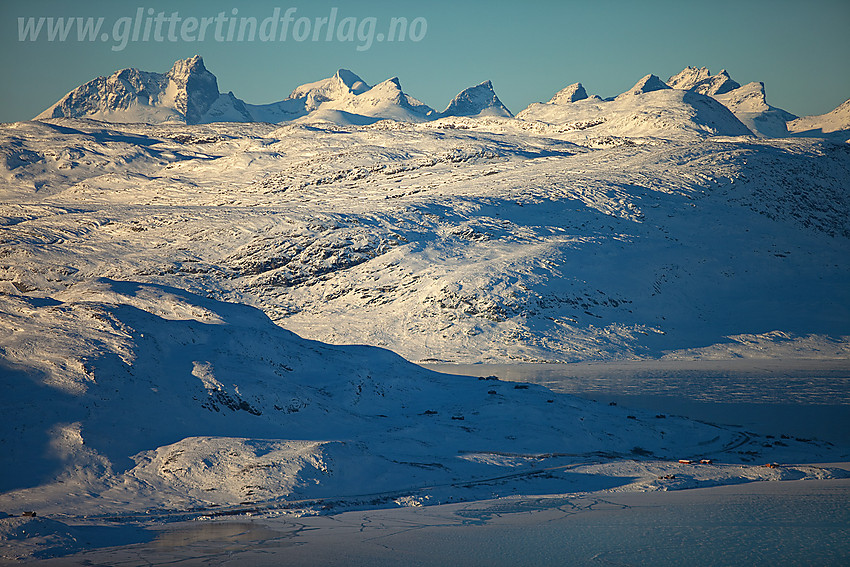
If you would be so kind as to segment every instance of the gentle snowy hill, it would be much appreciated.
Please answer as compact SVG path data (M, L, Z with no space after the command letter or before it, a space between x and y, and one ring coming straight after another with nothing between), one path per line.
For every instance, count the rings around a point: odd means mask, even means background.
M290 123L118 124L63 118L0 125L0 379L4 397L0 476L0 513L0 555L10 558L37 534L53 533L73 550L74 523L113 520L153 522L255 512L302 514L381 506L407 506L525 494L566 494L598 490L667 490L768 479L834 478L843 472L808 466L762 467L764 462L838 462L848 449L766 431L754 433L652 412L633 411L556 394L540 386L434 373L407 361L491 363L799 357L846 361L850 355L850 145L827 140L755 138L720 102L679 88L652 90L606 102L596 99L533 105L518 119L501 116L428 118L430 109L404 94L397 79L369 88L342 71L287 100L318 107ZM24 509L64 518L68 523L20 518ZM680 458L719 460L707 465L677 463ZM379 119L388 112L408 116L402 121ZM183 108L198 108L189 88Z
M276 322L308 338L333 343L381 344L412 360L438 359L457 362L562 361L644 357L717 345L721 351L751 340L728 337L758 336L768 345L816 344L822 353L843 353L850 300L846 286L850 206L850 147L826 141L712 137L697 107L742 129L725 108L704 95L667 89L593 106L620 108L621 115L606 109L609 122L552 136L517 127L543 124L524 120L451 118L420 124L377 122L370 126L233 124L110 128L82 121L20 123L0 128L0 145L5 157L2 216L7 249L0 271L5 287L49 296L67 286L98 277L157 283L258 306ZM554 107L578 120L587 100ZM679 139L646 136L671 130L684 123ZM591 133L603 126L623 135L617 139ZM659 109L678 109L665 125ZM588 136L584 147L563 140Z
M840 141L850 141L850 98L831 112L821 115L798 118L788 123L788 131L797 136L822 137L834 138Z
M454 98L440 116L489 116L512 117L513 115L502 103L497 96L489 80L464 90Z

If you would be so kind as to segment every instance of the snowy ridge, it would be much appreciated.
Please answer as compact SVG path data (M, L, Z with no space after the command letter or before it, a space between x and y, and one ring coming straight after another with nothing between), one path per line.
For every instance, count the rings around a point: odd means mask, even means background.
M107 77L99 77L72 91L55 104L37 116L36 119L85 117L113 122L147 122L154 123L175 121L191 124L223 120L232 121L249 121L253 120L243 104L231 94L219 94L216 77L205 68L202 58L197 55L189 59L177 61L169 72L165 74L142 72L135 69L125 69Z
M711 75L707 68L687 67L681 72L669 78L668 84L675 89L688 90L713 97L724 105L756 135L764 137L784 137L788 135L787 122L798 118L792 114L767 104L764 83L754 82L742 86L731 78L726 70L721 70L717 75Z
M787 126L789 131L795 135L817 137L827 137L843 141L850 141L850 98L831 112L821 115L798 118L789 122Z
M606 101L596 98L581 99L568 104L553 103L533 104L518 114L518 118L528 122L547 124L550 130L567 136L572 141L580 142L595 138L611 137L618 138L702 138L712 136L747 136L752 134L726 107L709 97L687 91L653 88L655 82L647 79L612 101ZM644 81L652 90L642 91Z

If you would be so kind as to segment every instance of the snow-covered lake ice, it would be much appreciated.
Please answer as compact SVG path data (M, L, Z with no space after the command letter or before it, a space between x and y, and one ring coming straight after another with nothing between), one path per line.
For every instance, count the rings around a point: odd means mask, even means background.
M435 370L475 376L497 375L502 379L538 383L554 391L633 408L667 413L715 423L741 426L761 433L776 433L823 440L837 444L847 444L850 439L850 362L842 360L805 360L734 359L730 360L666 360L560 364L474 365L428 365Z

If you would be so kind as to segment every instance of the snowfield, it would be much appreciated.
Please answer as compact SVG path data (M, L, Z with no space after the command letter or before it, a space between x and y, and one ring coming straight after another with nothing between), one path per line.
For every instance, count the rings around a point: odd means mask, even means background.
M440 114L405 94L396 79L370 87L349 71L301 88L266 113L291 122L113 123L78 117L0 124L0 373L5 397L0 442L0 497L2 558L41 558L143 537L130 526L238 514L297 515L477 500L517 495L672 490L756 481L846 478L846 470L825 466L764 464L847 461L848 446L593 402L530 383L438 373L410 363L474 364L792 359L847 363L850 348L850 145L831 139L756 137L737 115L784 117L775 107L726 107L720 99L762 90L693 68L670 87L652 74L612 101L589 96L578 83L512 117L487 81L462 93ZM124 84L107 78L85 89L124 88L135 81L174 97L144 109L125 91L123 111L69 94L56 109L94 108L97 119L117 110L160 122L158 112L202 122L196 102L222 110L214 78L195 57L165 75L129 73ZM206 77L201 99L173 92L196 72Z

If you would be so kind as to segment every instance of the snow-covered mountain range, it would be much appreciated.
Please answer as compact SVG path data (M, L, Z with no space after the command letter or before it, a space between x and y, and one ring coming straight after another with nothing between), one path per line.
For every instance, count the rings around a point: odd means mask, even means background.
M342 123L364 124L386 119L416 122L447 116L512 116L494 93L492 83L488 81L460 92L442 114L403 92L398 78L392 78L372 87L349 70L340 69L332 77L298 87L285 99L279 102L262 105L247 104L232 93L219 93L216 77L206 69L200 56L177 61L168 73L162 74L125 69L107 77L99 77L75 89L36 118L91 118L111 122L180 123L195 124L218 122L276 122L289 121L310 115L313 120L323 118Z
M403 92L397 77L371 87L350 70L341 69L329 78L299 86L283 101L261 105L248 104L230 93L219 93L216 77L206 69L201 57L197 56L179 61L165 74L125 69L107 77L99 77L75 89L35 118L89 118L111 122L125 122L202 124L216 122L265 122L276 123L301 120L363 125L386 119L410 122L420 122L449 117L489 116L508 117L514 116L499 100L490 81L471 87L458 94L441 113ZM623 122L654 123L663 130L671 126L671 120L685 130L703 129L713 134L740 135L741 126L728 124L729 119L704 116L707 99L675 95L644 97L645 103L659 97L659 105L647 104L631 117L636 108L631 104L624 115L622 106L596 96L589 97L580 82L558 92L545 106L535 102L517 115L519 119L544 121L567 127L596 128L594 134L604 131L611 135L634 134L635 129L632 125L623 130ZM850 119L838 109L827 115L825 128L802 121L789 128L787 124L799 118L767 103L763 83L754 82L741 86L724 70L713 76L707 68L688 67L665 82L655 75L647 75L629 90L614 98L613 102L664 90L687 91L721 102L749 132L761 137L781 137L803 133L810 136L840 138L850 127ZM578 108L563 105L585 100ZM675 106L681 110L670 113ZM707 113L717 113L716 107Z
M79 87L34 121L0 125L0 377L4 391L4 418L0 436L0 511L38 510L73 523L91 517L170 519L261 510L297 513L346 507L402 506L521 493L552 494L601 489L662 490L764 479L835 478L841 471L803 466L763 468L763 461L830 462L847 458L847 449L802 438L773 439L732 427L598 404L529 384L438 374L408 362L543 362L765 358L850 359L850 144L843 143L847 104L824 116L792 120L764 102L764 88L736 84L727 74L689 68L665 82L650 74L625 93L605 101L576 83L512 116L486 81L461 93L440 113L404 93L395 78L371 87L348 70L296 89L280 103L253 106L221 92L199 58L191 58L164 74L126 70ZM19 538L24 520L0 516L0 539ZM721 460L705 467L677 463L678 458ZM779 122L794 136L768 137Z

